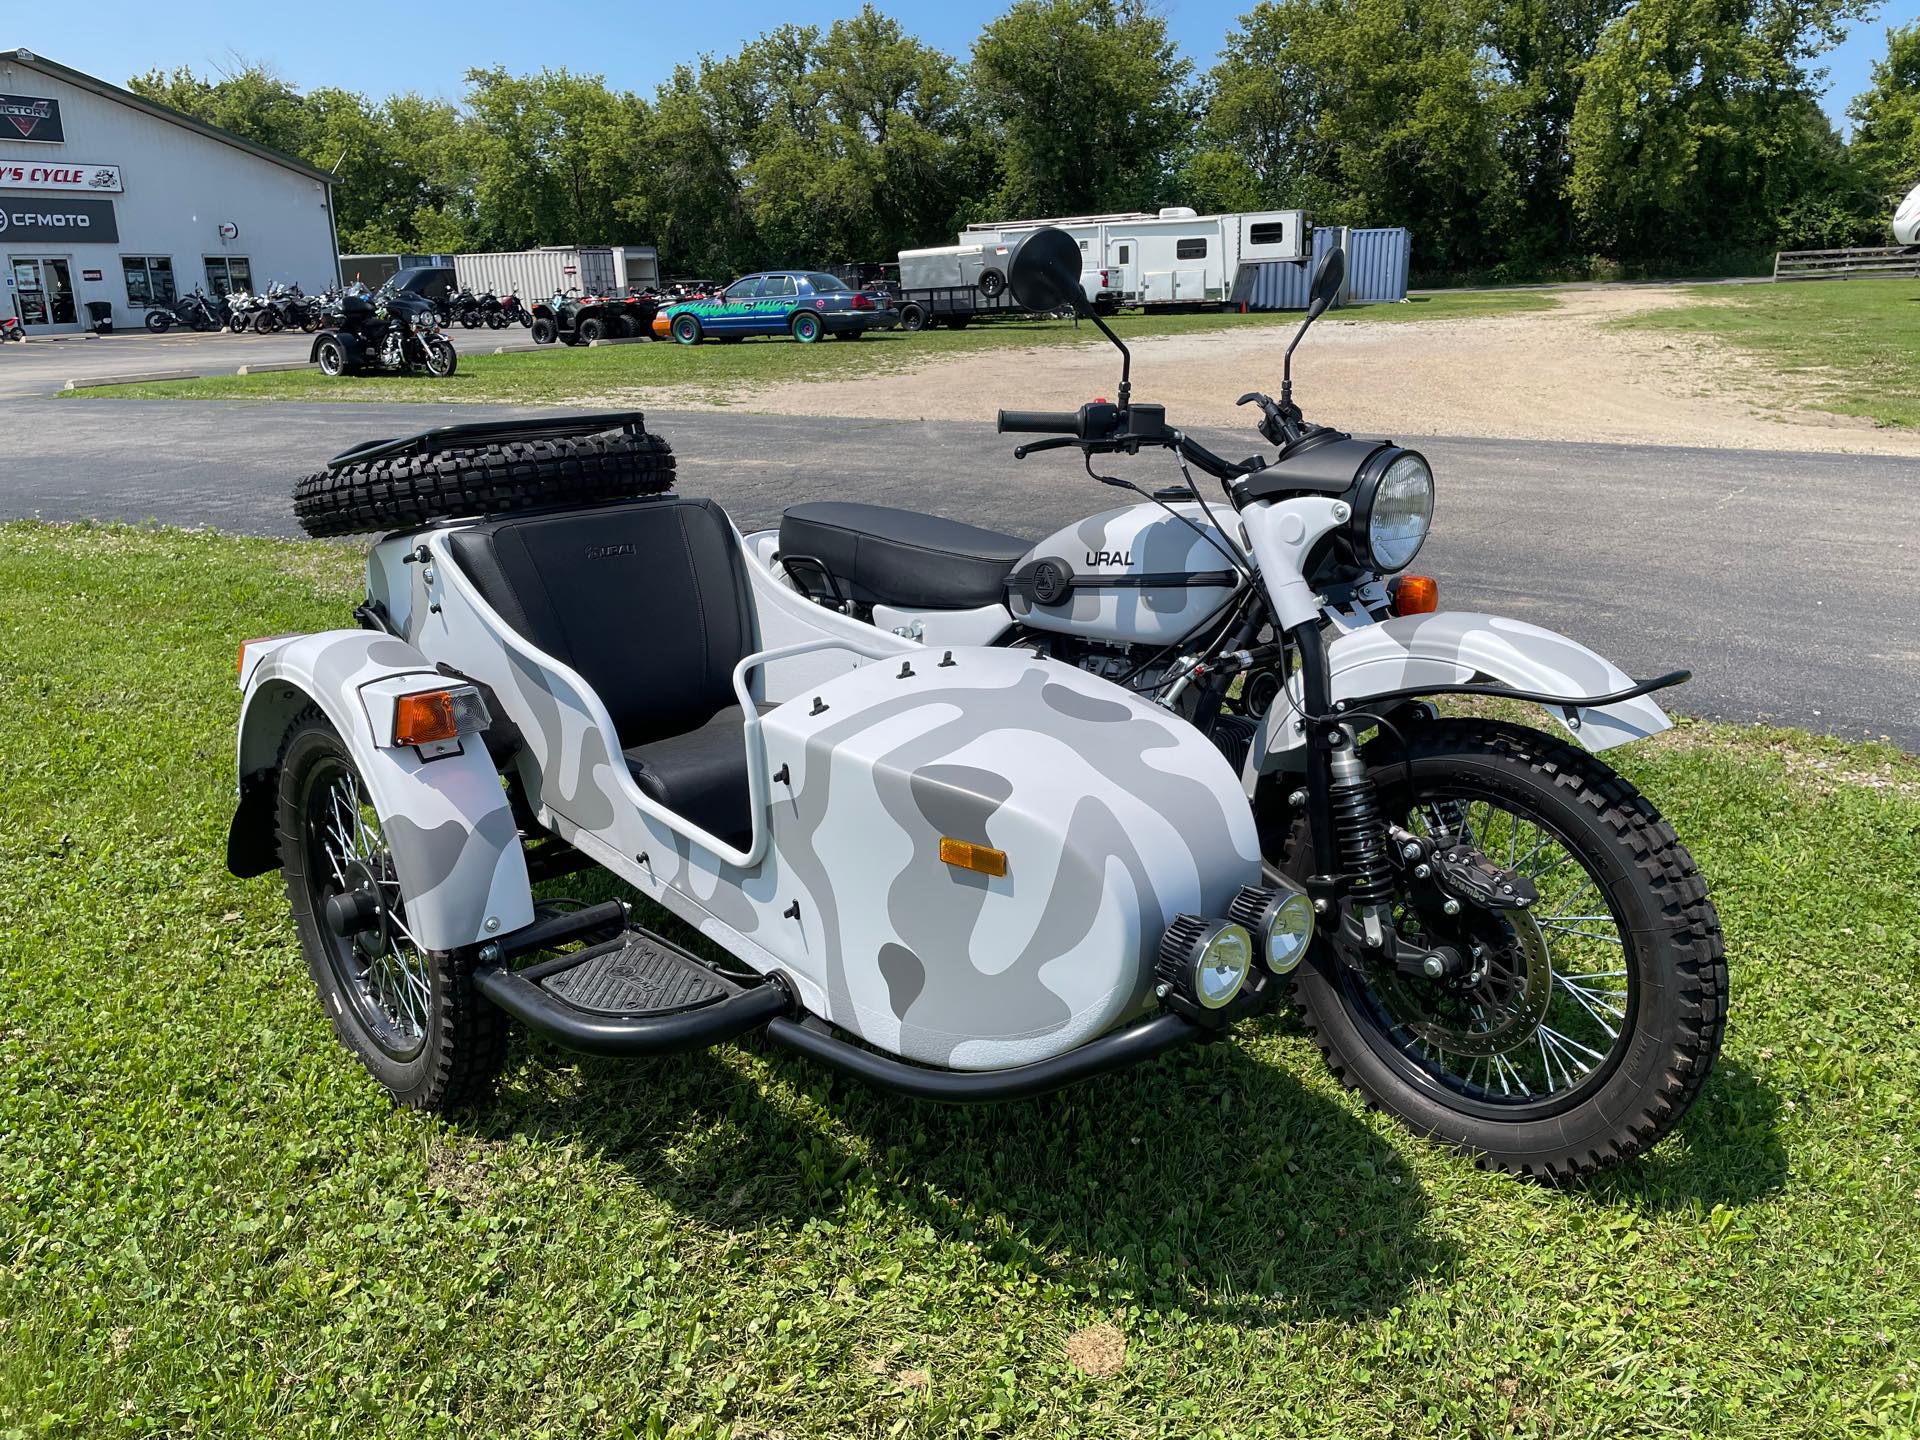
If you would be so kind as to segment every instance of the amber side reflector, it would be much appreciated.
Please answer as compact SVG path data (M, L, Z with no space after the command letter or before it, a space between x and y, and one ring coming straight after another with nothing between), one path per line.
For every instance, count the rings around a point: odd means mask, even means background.
M939 858L948 865L996 877L1005 876L1007 869L1007 857L1004 851L944 836L939 843Z
M1430 576L1407 574L1397 578L1392 587L1391 608L1395 616L1434 613L1438 605L1438 582Z
M398 698L395 704L394 741L396 745L425 745L454 739L459 734L452 693L446 689L405 695Z

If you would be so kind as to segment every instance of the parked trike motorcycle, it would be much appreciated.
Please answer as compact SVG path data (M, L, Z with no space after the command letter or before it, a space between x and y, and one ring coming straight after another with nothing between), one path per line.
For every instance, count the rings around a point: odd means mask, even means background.
M315 535L377 530L357 629L246 642L230 870L282 874L307 962L337 1034L401 1102L434 1110L483 1097L502 1061L505 1017L585 1051L648 1056L753 1033L886 1089L953 1102L1021 1097L1124 1067L1294 1003L1340 1077L1407 1123L1495 1167L1545 1178L1576 1177L1646 1149L1681 1116L1713 1063L1726 1008L1720 930L1694 865L1654 808L1587 750L1520 726L1437 717L1427 696L1486 692L1542 703L1593 750L1666 725L1640 685L1575 643L1519 622L1432 612L1410 578L1391 596L1374 576L1410 564L1430 515L1430 473L1417 453L1304 424L1286 384L1261 421L1279 456L1230 464L1199 447L1122 383L1116 404L1006 420L1087 457L1159 451L1227 486L1219 509L1191 488L1147 500L1161 520L1101 518L1076 533L1074 555L983 553L983 534L796 508L780 531L743 537L713 502L674 495L672 453L637 414L458 426L356 448L296 487L296 515ZM534 897L544 880L599 866L692 925L709 947L698 955L648 930L618 901L578 909ZM1038 231L1012 256L1010 280L1033 309L1073 302L1079 249L1059 231ZM1317 278L1314 315L1339 288L1337 270Z
M316 336L309 357L325 376L372 373L408 373L421 369L440 379L456 373L458 357L450 340L441 332L439 319L431 303L408 294L383 292L373 297L349 293L340 297L337 321Z

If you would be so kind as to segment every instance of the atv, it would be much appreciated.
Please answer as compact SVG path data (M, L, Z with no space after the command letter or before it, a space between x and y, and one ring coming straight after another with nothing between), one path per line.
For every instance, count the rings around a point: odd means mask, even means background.
M531 337L536 344L564 343L570 345L586 344L598 340L649 336L657 302L650 296L615 297L606 295L583 296L578 290L570 290L532 306Z

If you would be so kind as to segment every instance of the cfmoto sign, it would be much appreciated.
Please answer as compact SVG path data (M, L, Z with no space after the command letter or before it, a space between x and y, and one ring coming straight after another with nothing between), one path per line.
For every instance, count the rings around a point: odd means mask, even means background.
M101 199L55 199L34 195L0 194L0 234L11 243L62 241L73 243L115 243L119 238L113 201Z

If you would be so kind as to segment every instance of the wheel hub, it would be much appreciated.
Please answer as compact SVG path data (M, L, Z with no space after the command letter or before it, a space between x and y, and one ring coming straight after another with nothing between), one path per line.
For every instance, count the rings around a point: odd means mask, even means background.
M1511 911L1488 917L1503 934L1474 936L1467 943L1468 967L1451 978L1433 981L1396 975L1386 982L1403 987L1427 1018L1409 1021L1406 1029L1429 1046L1459 1055L1474 1057L1501 1055L1531 1041L1547 1013L1554 995L1551 958L1539 925L1530 914Z
M386 953L390 939L390 922L378 879L364 861L354 860L344 868L342 889L327 903L327 921L342 937L350 939L362 958L369 961Z

